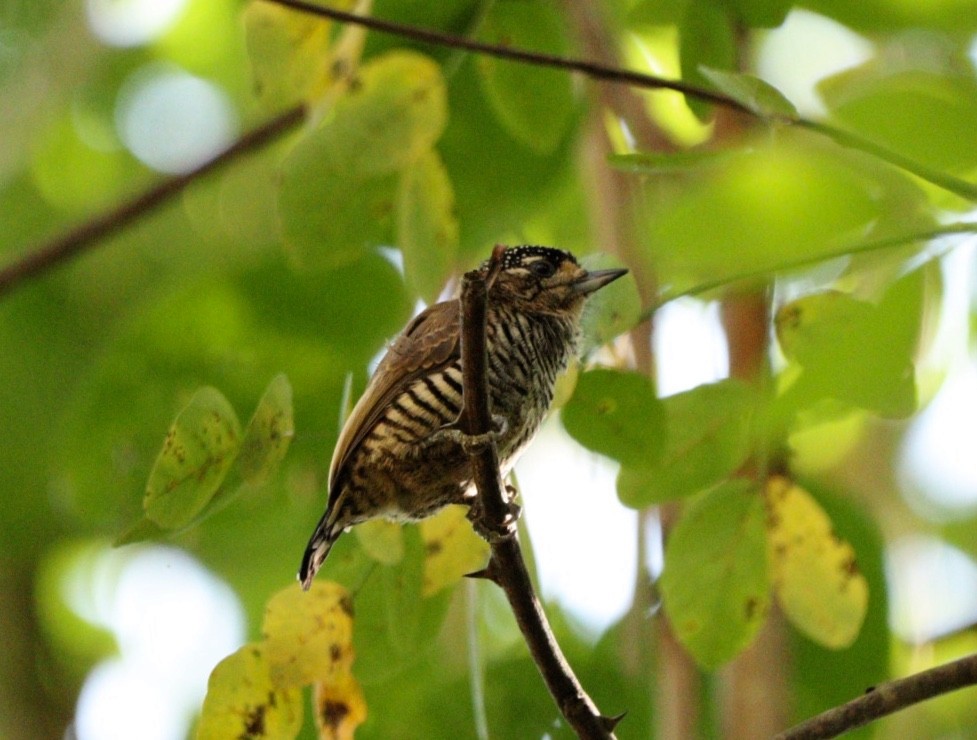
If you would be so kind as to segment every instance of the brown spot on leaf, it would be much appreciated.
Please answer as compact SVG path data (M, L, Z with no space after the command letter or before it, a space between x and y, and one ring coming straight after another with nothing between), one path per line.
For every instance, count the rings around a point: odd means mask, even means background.
M265 705L258 705L245 716L244 733L239 736L238 740L248 740L265 736Z
M344 702L332 700L326 700L321 707L321 718L323 726L337 729L345 718L350 712L349 706Z
M338 662L342 656L342 649L340 645L334 643L331 644L329 649L330 657L331 661L334 663Z
M426 544L425 551L428 556L435 556L441 552L443 548L443 546L440 540L432 540Z

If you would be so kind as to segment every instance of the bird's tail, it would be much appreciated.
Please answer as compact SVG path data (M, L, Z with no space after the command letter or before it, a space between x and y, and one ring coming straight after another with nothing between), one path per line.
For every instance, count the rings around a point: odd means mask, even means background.
M298 578L304 590L308 590L316 573L324 562L332 546L343 530L330 520L329 512L327 511L318 524L308 544L302 560L298 574Z

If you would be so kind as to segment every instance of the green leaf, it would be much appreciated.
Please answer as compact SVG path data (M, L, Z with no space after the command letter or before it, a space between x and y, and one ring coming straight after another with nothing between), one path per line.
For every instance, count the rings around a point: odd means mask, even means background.
M224 740L231 738L275 737L284 740L296 737L302 726L301 689L280 689L271 680L270 663L263 645L251 643L225 658L214 668L208 681L207 692L196 731L196 740Z
M644 467L622 467L617 480L618 496L625 505L639 509L654 503L690 495L719 483L738 469L746 461L751 449L751 425L754 406L753 391L737 380L727 380L715 384L705 385L663 399L667 430L664 454L655 465Z
M357 677L365 684L386 680L414 664L419 656L430 647L441 629L454 590L445 589L432 596L424 597L425 569L425 548L417 526L403 527L404 557L394 566L378 564L372 569L370 578L359 588L354 597L357 618L354 639Z
M773 28L781 25L794 4L794 0L732 0L732 5L738 18L751 28Z
M683 80L702 86L708 79L704 72L704 68L733 68L735 63L735 48L733 20L727 8L722 3L702 2L692 2L688 7L679 27L680 45L679 52ZM692 96L686 96L686 104L702 120L709 116L712 105Z
M891 59L883 56L824 80L818 85L818 90L832 114L846 127L905 156L949 173L969 173L977 164L977 138L973 134L973 123L977 118L977 78L972 65L964 65L949 59L943 62L945 68L934 68L934 59L943 54L941 49L937 54L918 54L920 58L905 60L894 71ZM901 46L900 53L905 53L905 47Z
M216 388L204 387L197 391L173 423L149 477L143 503L147 517L163 528L174 529L189 523L208 503L221 485L239 450L241 433L240 424L234 411L227 399Z
M484 260L486 247L500 240L500 234L520 234L525 223L539 212L541 205L549 203L565 183L565 174L578 156L573 137L567 135L558 149L550 154L540 154L512 137L499 120L478 78L477 62L469 55L452 78L450 93L451 118L444 135L438 144L438 150L444 159L455 191L458 220L462 226L459 249L467 263Z
M661 282L677 292L688 285L711 284L744 275L754 276L835 254L844 245L854 243L871 224L887 224L899 215L883 197L889 189L882 173L858 166L858 162L837 152L808 145L806 141L786 133L775 140L755 141L755 148L745 148L719 166L696 173L652 219L649 240L656 245L654 257Z
M486 56L478 56L477 65L484 91L501 124L511 136L540 154L553 153L567 134L575 109L572 78L561 71L543 69L520 63L502 61ZM564 55L568 48L565 22L553 6L543 3L529 3L516 0L502 0L492 4L480 28L479 39L486 42Z
M804 7L835 20L856 31L873 35L904 31L915 28L924 28L934 34L945 32L959 38L969 38L977 29L977 4L972 0L958 0L951 2L894 2L890 0L861 0L855 3L848 0L805 0Z
M582 337L581 348L583 354L612 340L628 331L638 323L641 313L642 305L635 278L633 273L628 273L594 294L589 298L584 311L581 332ZM623 267L620 261L604 253L585 256L581 263L589 270L595 270Z
M354 528L352 532L363 551L371 558L385 565L395 565L403 559L405 547L402 524L384 519L374 519L362 523Z
M389 241L400 172L427 153L442 134L447 118L446 90L439 66L429 59L414 52L391 52L364 65L346 93L338 99L322 123L306 134L297 144L283 163L279 208L287 248L298 263L305 266L334 267L357 259L368 249Z
M608 369L597 369L582 374L578 380L574 395L561 411L563 424L572 437L589 449L612 458L627 466L644 467L656 464L663 451L665 418L663 406L657 398L652 380L642 374Z
M292 389L285 374L279 374L269 384L245 430L238 459L238 465L243 479L255 487L266 482L284 458L294 434L294 423L292 403Z
M665 551L665 563L660 583L664 606L677 637L699 664L707 669L713 669L733 658L750 644L765 620L770 600L770 582L763 498L751 483L739 481L721 485L689 503L671 534Z
M704 66L699 69L702 74L716 88L760 116L767 118L796 119L798 115L796 108L780 91L768 83L754 76L741 73L736 73Z
M405 278L425 302L434 303L443 289L454 267L457 255L459 232L453 188L441 158L434 149L420 157L414 165L406 169L401 177L397 198L397 244L403 253Z
M279 110L311 95L318 85L325 83L329 70L331 21L260 0L252 0L242 12L245 39L253 80L253 91L262 107L270 111Z
M801 374L784 392L784 401L800 408L807 407L824 398L833 398L886 416L903 417L913 413L917 402L913 359L922 324L926 289L923 270L916 270L893 284L877 306L842 293L828 292L805 297L782 306L775 319L778 338L785 354L800 366Z

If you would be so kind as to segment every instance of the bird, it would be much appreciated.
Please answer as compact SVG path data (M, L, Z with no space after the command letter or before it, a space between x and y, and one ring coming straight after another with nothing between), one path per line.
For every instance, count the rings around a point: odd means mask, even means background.
M297 577L307 591L337 538L352 526L378 517L396 521L418 521L451 504L473 504L475 495L470 461L458 439L440 432L457 420L462 410L461 323L459 298L431 305L412 319L389 347L339 433L328 474L328 504L307 545ZM506 475L540 427L552 401L556 379L576 355L582 314L587 297L628 272L624 269L585 270L571 253L554 247L523 245L504 248L487 296L486 319L487 382L502 476ZM487 276L491 260L478 268Z

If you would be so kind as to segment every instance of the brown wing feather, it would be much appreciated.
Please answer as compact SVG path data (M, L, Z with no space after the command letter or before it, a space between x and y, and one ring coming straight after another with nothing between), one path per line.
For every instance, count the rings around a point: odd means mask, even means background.
M353 452L378 421L387 405L421 375L444 366L459 356L460 322L459 301L453 300L432 305L415 317L391 345L379 364L364 393L354 407L340 434L330 468L330 499L337 495L335 484Z

